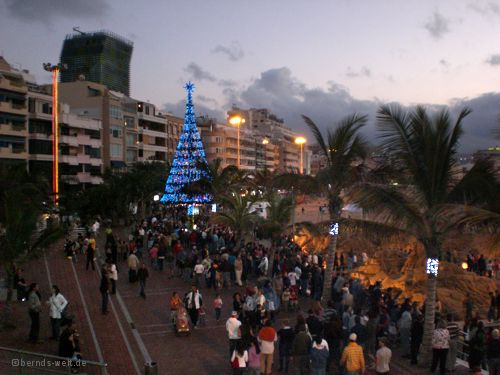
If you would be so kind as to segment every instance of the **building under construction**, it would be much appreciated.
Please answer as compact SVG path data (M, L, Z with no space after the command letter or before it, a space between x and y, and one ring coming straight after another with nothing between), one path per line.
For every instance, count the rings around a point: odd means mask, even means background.
M130 97L130 64L133 48L133 43L129 40L107 31L89 32L82 32L77 29L73 29L78 33L67 35L64 41L61 53L60 60L61 64L66 64L66 69L61 72L61 82L73 82L79 80L85 80L105 85L111 90L120 92Z

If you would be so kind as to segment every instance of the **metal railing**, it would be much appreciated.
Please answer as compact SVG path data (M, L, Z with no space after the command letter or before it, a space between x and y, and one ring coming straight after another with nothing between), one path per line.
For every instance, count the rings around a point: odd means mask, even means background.
M108 375L107 364L102 362L97 362L84 359L73 359L56 356L48 354L27 351L4 347L0 347L0 373L5 375L24 374L74 374L101 375Z

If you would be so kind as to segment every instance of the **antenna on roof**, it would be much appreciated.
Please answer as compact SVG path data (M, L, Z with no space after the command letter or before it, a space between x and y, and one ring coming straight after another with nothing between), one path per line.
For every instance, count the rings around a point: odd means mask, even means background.
M79 26L77 27L73 27L73 31L74 31L83 35L86 35L84 34L86 33L81 31Z

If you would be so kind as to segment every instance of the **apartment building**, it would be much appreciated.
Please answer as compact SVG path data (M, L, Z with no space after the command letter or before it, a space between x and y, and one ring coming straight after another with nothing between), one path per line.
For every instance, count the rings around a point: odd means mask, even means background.
M98 184L102 183L102 160L101 121L92 118L71 113L69 104L60 103L59 114L59 176L61 184L74 185ZM48 85L39 86L31 80L29 75L25 74L25 79L28 85L28 116L29 148L28 165L30 172L40 174L50 180L52 176L52 112L53 108L52 95L52 87Z
M0 56L0 158L3 163L17 163L26 165L28 153L28 148L27 140L28 130L26 125L27 115L27 111L26 98L28 89L21 72L12 68L2 56Z
M276 170L282 172L297 172L300 168L300 146L295 143L295 139L301 135L286 127L283 120L279 118L268 109L256 109L252 108L247 110L234 107L227 112L228 116L228 124L230 118L234 116L239 116L246 121L241 125L241 129L248 129L252 137L255 141L257 151L255 155L256 165L256 169L263 169L263 167L273 171ZM310 173L310 156L307 146L304 146L303 151L304 173ZM265 147L258 146L260 144Z

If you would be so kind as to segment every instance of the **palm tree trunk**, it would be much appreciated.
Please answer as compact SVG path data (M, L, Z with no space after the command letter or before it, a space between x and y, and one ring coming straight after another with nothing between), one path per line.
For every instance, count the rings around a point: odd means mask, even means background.
M432 354L432 337L434 329L436 296L437 286L437 277L429 275L427 282L427 297L425 307L425 311L424 332L419 357L419 363L423 366L427 367L430 363L431 358Z
M326 265L322 295L322 301L325 303L330 300L331 300L332 296L332 285L334 266L334 258L336 250L337 242L337 235L331 237L331 238L327 253L326 261Z

